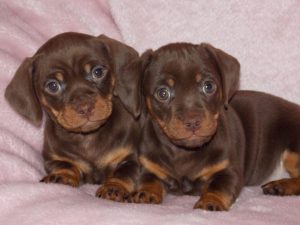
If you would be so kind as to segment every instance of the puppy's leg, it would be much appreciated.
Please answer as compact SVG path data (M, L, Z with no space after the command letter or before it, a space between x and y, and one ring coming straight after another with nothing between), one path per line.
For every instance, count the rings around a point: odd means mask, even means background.
M130 194L134 191L137 177L138 173L138 165L137 161L133 156L129 156L128 158L121 162L119 164L115 170L113 171L111 176L105 180L103 185L97 190L96 195L98 197L99 197L110 200L121 202L129 202L129 198Z
M194 208L198 208L211 211L225 211L229 210L230 206L236 199L242 187L242 179L238 178L241 177L232 169L229 168L216 173L212 176L207 186L201 195L199 200L194 206Z
M161 203L165 194L165 191L163 183L153 174L144 170L141 175L139 184L138 191L133 194L132 197L132 201L135 203L146 203L157 204Z
M263 192L264 194L275 195L285 196L290 195L300 195L300 178L289 178L287 179L283 179L270 182L262 186Z
M289 174L291 178L278 180L267 183L262 186L263 192L264 194L275 195L285 196L286 195L300 195L300 154L298 153L287 150L283 154L282 158L284 167Z
M47 171L49 171L49 174L42 179L41 182L50 183L57 183L69 185L74 187L78 187L80 183L81 178L81 174L79 168L69 162L61 161L50 161L45 163L46 167L45 165Z

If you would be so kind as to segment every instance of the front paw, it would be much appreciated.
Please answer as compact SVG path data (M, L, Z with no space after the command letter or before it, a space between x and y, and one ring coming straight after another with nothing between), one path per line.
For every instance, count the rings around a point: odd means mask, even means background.
M77 177L73 175L66 173L52 173L46 176L42 179L41 178L41 182L48 183L55 183L68 185L74 187L78 187L80 183L80 179Z
M104 199L111 200L119 202L130 202L129 195L130 194L124 186L123 188L123 185L116 183L105 183L97 190L96 195L96 196Z
M213 193L205 193L200 199L194 206L194 209L201 209L209 211L226 211L228 210L230 206L229 199L224 198L222 195Z
M131 197L131 201L135 203L153 204L160 204L162 201L162 195L160 195L160 194L145 190L140 190L140 191L133 193Z

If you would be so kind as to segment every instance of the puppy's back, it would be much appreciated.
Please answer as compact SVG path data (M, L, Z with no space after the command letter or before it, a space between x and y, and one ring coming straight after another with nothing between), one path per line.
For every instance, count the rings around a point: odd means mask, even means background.
M246 147L245 158L247 159L245 162L245 178L248 185L260 184L262 182L270 175L279 162L280 156L284 150L291 150L298 149L297 142L293 141L299 139L300 129L300 106L278 97L266 93L251 91L238 91L230 101L230 106L238 115L241 121L243 127L247 142L245 143Z

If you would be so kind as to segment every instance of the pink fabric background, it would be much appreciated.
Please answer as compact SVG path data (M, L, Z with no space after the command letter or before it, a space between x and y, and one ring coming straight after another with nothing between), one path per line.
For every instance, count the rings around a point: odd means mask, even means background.
M113 0L69 1L57 0L49 1L27 0L0 0L0 113L1 117L0 124L0 224L106 224L110 225L149 224L177 225L188 224L252 224L300 224L299 213L300 197L275 197L263 196L259 187L247 187L229 213L214 213L191 209L197 197L186 196L178 197L169 195L162 205L141 205L116 203L95 198L94 193L98 186L93 185L85 185L77 189L61 185L47 185L36 182L44 175L41 153L43 129L34 127L25 121L10 108L3 97L4 90L17 68L25 57L33 55L39 46L52 36L62 32L71 31L83 32L95 35L103 33L131 45L141 52L149 48L156 48L169 42L186 41L195 43L208 42L224 50L238 58L242 66L241 88L266 91L300 103L300 91L298 86L300 78L300 2L291 0L217 1L193 1L171 0L158 1L148 0Z

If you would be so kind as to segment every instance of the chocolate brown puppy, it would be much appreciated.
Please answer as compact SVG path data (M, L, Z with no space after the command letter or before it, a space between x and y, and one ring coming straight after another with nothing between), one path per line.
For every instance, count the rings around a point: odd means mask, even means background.
M129 194L133 191L137 169L137 144L139 132L139 125L135 118L139 115L140 99L135 74L127 73L130 68L130 63L138 57L137 52L130 47L117 41L102 35L98 37L77 33L63 33L48 40L32 57L26 58L17 71L13 79L6 89L5 97L14 109L35 125L41 125L43 110L46 116L43 154L47 175L41 181L48 183L58 183L70 185L76 187L83 183L92 183L103 184L98 190L96 195L103 198L119 201L126 201Z
M228 210L239 194L244 185L253 185L261 183L272 173L279 161L283 160L285 168L292 178L266 184L263 188L265 194L284 195L300 194L299 164L300 142L300 110L299 106L273 96L256 92L245 91L237 92L239 82L240 66L238 61L228 54L208 44L195 45L183 43L165 45L154 52L150 50L143 54L138 71L144 75L142 84L144 103L141 119L143 123L143 132L139 160L143 167L140 178L138 190L133 196L133 201L137 203L160 203L166 193L200 195L199 201L193 207L212 211Z

